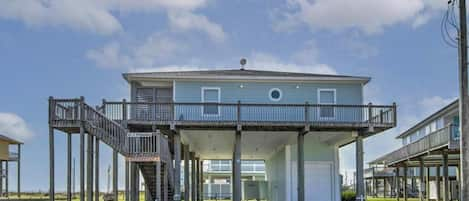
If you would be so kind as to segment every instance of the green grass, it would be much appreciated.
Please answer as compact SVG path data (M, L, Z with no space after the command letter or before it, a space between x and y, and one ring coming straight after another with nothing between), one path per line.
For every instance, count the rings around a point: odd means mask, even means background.
M369 198L371 197L367 198L367 201L395 201L398 199L394 198ZM408 201L417 201L420 199L416 198L408 198ZM403 200L403 198L399 199L402 200Z

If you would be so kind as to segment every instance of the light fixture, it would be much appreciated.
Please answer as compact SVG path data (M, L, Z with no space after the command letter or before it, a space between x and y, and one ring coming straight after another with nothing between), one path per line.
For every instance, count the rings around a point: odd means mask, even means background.
M299 89L301 87L298 85L296 85L296 88Z
M244 85L242 84L241 83L240 88L244 88Z

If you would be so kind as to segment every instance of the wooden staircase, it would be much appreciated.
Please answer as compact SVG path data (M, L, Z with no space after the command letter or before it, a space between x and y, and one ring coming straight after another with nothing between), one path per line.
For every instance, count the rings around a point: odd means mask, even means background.
M80 127L84 128L86 133L96 136L100 140L121 154L129 160L138 164L146 184L151 196L151 200L154 200L157 195L156 186L156 161L160 161L161 166L160 170L161 182L160 189L162 201L167 201L172 200L173 194L173 177L172 158L168 141L161 133L131 133L123 126L119 123L108 118L103 112L88 105L81 99L49 99L49 123L55 128L66 132L75 133L80 132ZM163 186L167 186L166 190Z

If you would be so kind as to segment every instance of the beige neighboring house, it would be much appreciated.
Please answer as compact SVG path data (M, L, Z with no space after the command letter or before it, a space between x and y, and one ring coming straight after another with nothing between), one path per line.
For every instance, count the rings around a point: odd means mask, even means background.
M16 162L17 172L17 192L19 196L21 191L20 180L20 169L21 165L20 161L21 157L21 145L23 145L23 142L10 138L4 135L0 134L0 174L1 172L0 179L0 196L5 197L9 197L9 177L8 170L9 166L12 162Z

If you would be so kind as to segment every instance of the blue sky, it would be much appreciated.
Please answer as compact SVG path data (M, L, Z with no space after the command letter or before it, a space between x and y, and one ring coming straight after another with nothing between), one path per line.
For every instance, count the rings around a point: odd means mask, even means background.
M365 140L365 159L369 161L399 146L399 141L393 139L398 133L437 109L454 100L457 95L457 50L444 44L440 34L441 17L446 8L446 0L408 0L378 1L356 0L352 1L334 0L239 0L227 1L205 0L144 0L140 1L124 0L85 1L63 0L0 0L0 66L1 70L0 133L24 140L23 159L23 190L48 190L48 153L47 96L64 97L77 97L83 95L92 105L99 104L102 98L112 100L128 97L128 88L120 73L132 71L238 68L241 56L248 59L247 69L260 69L371 76L372 80L366 88L366 100L375 103L390 104L396 101L399 107L398 128ZM57 151L57 190L64 190L65 181L65 153ZM354 167L353 146L347 146L341 150L341 171L352 171ZM101 175L105 174L112 153L103 146L102 150ZM56 135L56 149L65 150L65 135ZM16 186L12 178L11 190ZM12 169L11 177L17 173ZM102 178L102 189L106 185Z

